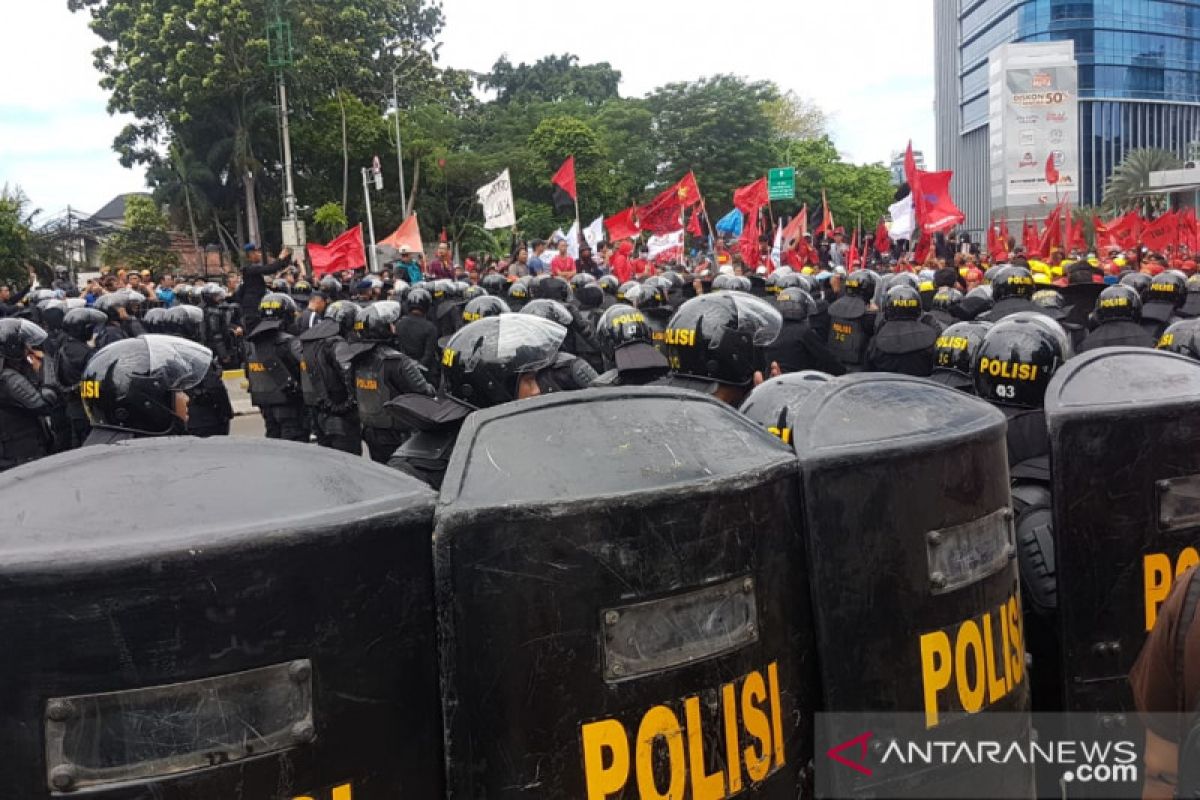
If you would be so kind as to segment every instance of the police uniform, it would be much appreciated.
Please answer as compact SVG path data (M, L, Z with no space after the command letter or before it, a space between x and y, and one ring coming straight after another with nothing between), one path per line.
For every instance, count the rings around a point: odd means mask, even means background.
M52 389L42 386L38 379L30 370L16 369L6 363L0 371L0 471L43 457L49 453L47 431L42 418L49 415L57 400L57 395Z
M301 382L305 404L314 410L318 444L358 455L361 453L361 434L354 396L338 357L338 350L346 344L338 323L331 319L325 319L316 326L300 335L303 354Z
M228 436L230 432L230 422L233 416L233 409L222 377L223 371L215 356L210 367L199 384L188 391L189 401L187 431L189 435L204 438L215 436Z
M412 429L386 406L390 401L404 394L420 394L432 396L434 391L425 379L417 362L382 341L364 342L349 345L347 352L363 434L371 459L385 464L395 451L409 436Z
M875 331L875 314L869 311L867 301L861 296L848 294L832 302L828 309L830 324L828 344L831 351L847 372L862 371L865 367L866 350ZM869 292L873 293L873 285Z
M305 416L304 398L301 393L301 363L304 358L300 340L284 331L282 322L268 319L261 322L249 335L247 345L247 375L251 399L262 415L266 429L266 437L306 443L309 439Z
M438 329L429 319L422 315L417 315L410 312L395 323L394 345L400 352L419 363L432 376L437 374L438 360Z

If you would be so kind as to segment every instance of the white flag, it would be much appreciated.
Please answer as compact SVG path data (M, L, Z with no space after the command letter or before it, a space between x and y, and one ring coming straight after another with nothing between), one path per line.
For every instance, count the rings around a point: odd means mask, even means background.
M579 259L579 224L576 220L566 234L566 238L568 245L568 255L573 259Z
M782 225L777 225L775 235L771 256L773 263L777 268L781 262L782 246Z
M889 237L892 241L910 239L915 228L915 218L912 193L903 199L889 206L889 212L892 222L888 225Z
M596 250L598 245L604 238L604 217L600 216L595 219L583 232L584 239L589 247L594 251Z
M682 229L675 232L649 237L647 244L648 256L651 261L655 261L660 255L664 258L676 257L682 254L684 239L684 232Z
M492 229L515 226L516 220L509 170L505 169L496 180L484 186L477 191L478 201L482 204L485 218L484 229Z

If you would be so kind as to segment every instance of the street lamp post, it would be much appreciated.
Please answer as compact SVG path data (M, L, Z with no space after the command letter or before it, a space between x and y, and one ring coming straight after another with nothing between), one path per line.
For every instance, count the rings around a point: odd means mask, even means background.
M401 198L401 204L402 220L407 218L407 201L403 163L400 124L400 111L398 101L398 80L397 71L395 68L392 72L393 84L393 104L398 165L399 187Z

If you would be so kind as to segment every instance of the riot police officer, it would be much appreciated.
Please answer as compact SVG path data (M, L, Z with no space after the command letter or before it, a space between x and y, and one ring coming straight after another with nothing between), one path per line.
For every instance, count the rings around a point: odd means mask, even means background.
M507 291L507 302L511 310L518 313L531 298L528 284L518 281L511 284Z
M42 347L47 337L44 329L27 320L16 318L0 318L0 471L49 455L51 442L45 421L59 401L51 368L44 373Z
M305 443L309 440L303 397L300 390L303 353L299 340L288 332L295 319L296 305L290 296L282 293L270 293L263 297L258 310L259 322L247 338L247 375L251 399L263 418L267 437Z
M878 279L875 273L865 270L852 272L846 279L843 296L831 303L828 310L830 320L829 347L848 372L861 371L865 365L866 350L875 330L875 313L869 304L874 296Z
M959 308L963 302L964 296L960 290L952 287L943 286L938 288L931 299L931 306L928 314L944 328L952 325L960 321L957 315Z
M1141 325L1142 301L1136 290L1130 286L1118 284L1105 288L1098 297L1094 313L1098 326L1087 335L1078 347L1079 353L1100 347L1117 346L1155 347L1156 341Z
M93 308L72 308L64 315L63 328L64 337L55 359L55 371L65 395L65 405L70 433L69 450L83 445L92 430L80 396L79 385L85 368L93 353L91 343L97 330L107 322L106 315Z
M311 417L319 445L358 455L361 454L361 434L354 393L341 356L357 318L358 307L349 301L338 301L329 306L322 321L299 336L304 357L301 363L301 383L305 404L311 409Z
M932 372L934 360L934 348L940 331L920 320L923 314L921 297L917 289L904 283L890 287L883 299L883 321L872 338L866 353L866 366L871 371L900 373L918 377L928 377Z
M974 365L976 354L992 324L979 320L957 322L947 327L939 336L935 344L934 359L934 366L931 379L936 382L972 394L974 393Z
M833 378L830 374L814 370L804 370L774 377L755 387L740 406L738 411L790 446L793 440L793 427L799 422L794 410L812 391Z
M1171 324L1159 339L1156 348L1165 350L1195 359L1200 361L1200 343L1197 339L1196 332L1200 330L1200 319L1184 319Z
M594 370L592 363L596 362L599 366L603 366L600 356L600 348L586 322L578 312L562 302L545 298L541 298L528 302L518 313L538 316L560 324L568 330L567 337L561 347L561 352L582 358ZM561 279L553 279L563 283Z
M1187 289L1186 280L1180 272L1168 270L1154 277L1150 285L1147 297L1143 303L1141 325L1156 342L1168 326L1180 319L1177 312L1187 298Z
M86 366L80 382L80 394L93 428L84 445L110 444L134 438L187 434L188 392L199 384L211 368L215 356L208 348L188 340L172 336L150 334L139 338L122 340L96 352Z
M440 488L461 423L472 411L542 394L547 383L546 373L560 363L560 349L567 334L566 328L545 318L524 314L504 314L469 323L447 341L442 360L443 394L436 400L410 395L397 398L388 404L411 423L417 432L399 447L387 464Z
M401 307L396 301L375 302L359 314L360 341L346 346L342 357L349 370L355 393L363 434L371 459L384 464L409 435L412 429L386 404L401 395L410 394L433 396L434 390L426 380L417 362L391 346L395 333L394 325L401 317ZM499 302L498 298L485 296L477 299Z
M94 308L106 315L106 324L97 331L95 339L95 349L100 350L109 345L128 338L122 323L128 318L126 307L126 296L120 292L114 292L103 295L95 301Z
M395 324L395 338L394 343L397 349L420 364L431 378L437 375L438 359L438 335L437 328L428 318L433 302L431 294L424 287L418 286L410 291L405 303L406 312Z
M613 386L644 385L656 381L665 376L669 368L668 360L653 344L651 330L643 313L630 305L617 303L611 306L600 316L596 326L596 336L607 371L603 373L593 382L592 386Z
M798 275L792 274L784 276L793 280L777 281L777 286L784 286L774 295L775 305L782 317L782 327L778 338L766 348L766 362L778 364L780 372L789 373L810 370L818 370L831 375L843 375L846 369L830 349L823 338L813 329L811 321L818 309L817 303L808 292L799 287Z
M229 435L233 411L228 392L223 381L223 370L214 353L214 358L208 371L197 385L187 390L189 396L187 431L190 435L202 438ZM178 306L167 311L165 323L174 335L200 344L204 340L207 316L203 310L193 306Z
M1179 317L1187 319L1190 318L1200 318L1200 273L1194 273L1189 275L1186 281L1187 293L1185 300L1181 307L1176 312Z
M616 293L620 285L620 281L615 275L607 274L599 278L597 282L604 294L602 305L603 309L606 310L617 303Z
M237 329L231 305L227 303L227 291L216 283L210 283L201 288L201 293L203 316L203 337L201 342L213 350L222 369L234 369L240 361L237 343Z
M765 378L770 366L766 359L766 348L776 340L782 327L782 317L778 310L764 300L739 291L725 291L720 293L697 296L685 302L671 320L664 336L671 373L661 383L704 392L732 405L739 405L754 385Z
M983 319L982 315L991 310L994 306L993 295L993 288L989 285L980 285L967 292L958 308L956 316L963 320Z
M976 318L992 322L997 322L1012 314L1024 311L1040 312L1040 307L1031 301L1035 286L1031 271L1025 267L1015 266L1003 266L995 269L991 281L993 305L991 309L981 314Z

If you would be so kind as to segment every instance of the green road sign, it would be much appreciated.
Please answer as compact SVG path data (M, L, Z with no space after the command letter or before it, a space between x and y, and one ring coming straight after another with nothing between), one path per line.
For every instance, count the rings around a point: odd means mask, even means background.
M782 168L770 169L768 173L768 194L769 200L790 200L795 198L795 167L786 167Z

